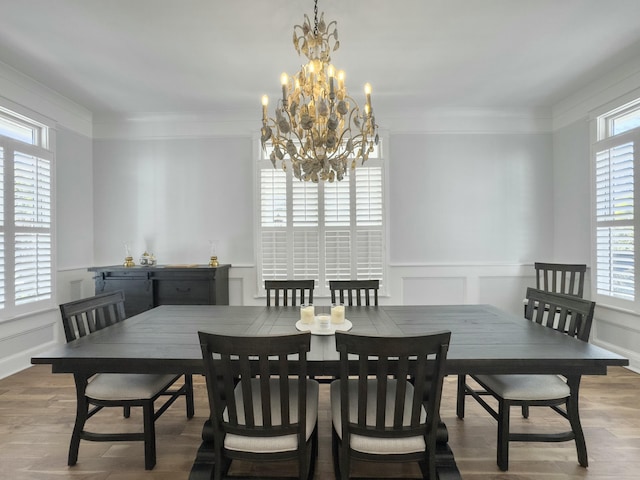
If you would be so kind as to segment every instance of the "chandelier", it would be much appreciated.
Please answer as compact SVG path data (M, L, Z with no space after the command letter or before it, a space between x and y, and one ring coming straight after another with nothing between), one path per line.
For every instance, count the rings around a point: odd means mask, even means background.
M344 71L337 71L331 63L330 53L339 48L337 22L333 21L326 25L323 12L318 20L317 0L315 0L313 28L306 13L303 25L294 25L293 43L298 54L304 53L308 61L296 75L290 76L285 73L281 75L282 98L277 101L274 120L267 115L268 98L265 94L262 98L262 118L261 143L265 152L270 142L272 149L270 158L275 168L279 161L285 171L287 156L290 162L293 174L300 180L317 182L321 180L331 182L343 179L349 165L353 170L360 159L363 165L379 140L371 103L371 86L367 83L364 88L366 101L363 111L346 91Z

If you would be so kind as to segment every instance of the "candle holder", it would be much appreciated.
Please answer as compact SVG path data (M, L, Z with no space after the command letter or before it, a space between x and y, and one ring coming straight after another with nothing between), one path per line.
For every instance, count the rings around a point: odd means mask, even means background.
M126 256L125 259L123 266L126 267L131 267L135 266L135 264L132 256Z
M209 266L212 267L218 267L219 265L217 256L211 256L210 259Z

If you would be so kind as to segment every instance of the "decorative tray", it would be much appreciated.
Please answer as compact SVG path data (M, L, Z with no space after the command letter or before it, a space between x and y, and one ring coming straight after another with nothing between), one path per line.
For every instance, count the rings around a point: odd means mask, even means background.
M304 323L300 320L296 322L295 327L300 331L310 331L314 335L333 335L337 331L348 331L352 328L352 324L349 320L345 319L343 323L339 324L329 323L328 327L320 327L318 321L318 317L316 316L313 323Z

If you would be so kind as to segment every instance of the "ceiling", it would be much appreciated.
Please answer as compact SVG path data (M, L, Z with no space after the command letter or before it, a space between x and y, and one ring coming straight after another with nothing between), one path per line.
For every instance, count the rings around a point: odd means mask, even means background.
M275 98L279 93L281 72L295 73L303 62L292 45L293 24L301 24L305 13L313 19L313 0L0 0L0 60L88 109L95 117L124 116L146 113L190 113L229 112L260 118L260 98L264 92ZM327 21L337 20L341 47L332 56L332 62L347 73L346 87L357 100L363 99L362 86L367 81L373 85L373 105L382 126L384 114L410 109L469 108L547 108L629 59L640 56L640 0L319 0L319 8Z

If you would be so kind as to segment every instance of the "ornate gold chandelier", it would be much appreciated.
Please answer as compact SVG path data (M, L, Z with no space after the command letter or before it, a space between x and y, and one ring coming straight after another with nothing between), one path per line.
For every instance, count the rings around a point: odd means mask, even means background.
M344 71L337 71L331 63L330 54L339 48L337 22L333 21L326 25L323 12L318 20L317 0L314 1L314 27L305 13L303 26L294 25L293 43L298 54L304 53L309 62L292 78L285 73L281 75L282 98L277 101L274 119L267 116L268 96L262 96L262 118L261 141L265 151L270 141L273 148L270 158L275 168L279 160L286 171L286 156L290 161L293 173L298 179L316 182L320 180L333 181L343 179L348 165L353 169L360 158L363 164L379 140L371 103L371 84L365 84L366 103L363 111L347 92L344 80Z

